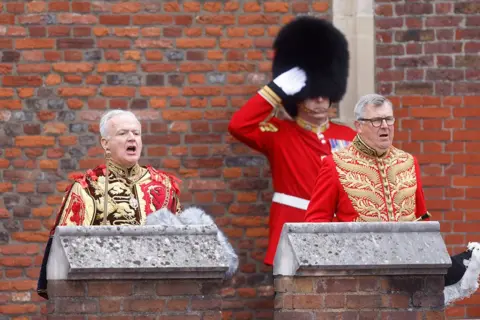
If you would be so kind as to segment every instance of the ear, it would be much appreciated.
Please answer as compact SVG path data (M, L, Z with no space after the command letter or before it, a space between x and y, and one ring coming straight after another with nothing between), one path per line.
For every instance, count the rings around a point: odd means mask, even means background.
M101 138L101 143L102 147L106 152L108 149L108 143L107 139L103 138Z
M354 123L356 130L358 133L361 133L361 122L357 120L355 120Z

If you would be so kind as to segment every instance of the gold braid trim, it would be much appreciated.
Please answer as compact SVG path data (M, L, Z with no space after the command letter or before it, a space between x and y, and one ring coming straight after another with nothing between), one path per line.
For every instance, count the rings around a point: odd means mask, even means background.
M273 107L273 108L277 108L282 106L280 97L270 88L268 86L264 86L261 90L260 88L259 94L270 103Z
M319 133L323 133L324 132L329 128L330 124L328 118L327 121L323 124L322 124L319 126L313 124L307 121L302 119L299 117L296 118L296 123L302 128L308 131L311 131L317 134Z
M269 122L272 118L276 116L279 109L282 106L280 97L272 90L268 86L264 86L258 93L266 100L272 105L273 109L271 113L261 122L259 124L260 130L263 132L276 132L279 130L276 126Z
M382 158L386 156L389 153L390 149L385 152L382 154L378 154L376 150L367 145L361 138L360 135L357 134L354 139L352 143L353 146L359 151L366 155L376 158Z

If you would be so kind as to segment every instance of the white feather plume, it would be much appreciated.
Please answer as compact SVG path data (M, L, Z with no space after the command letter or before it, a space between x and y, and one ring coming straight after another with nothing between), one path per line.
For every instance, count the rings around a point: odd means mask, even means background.
M461 300L469 297L478 290L479 286L480 268L480 243L476 242L470 242L468 245L468 249L472 251L471 259L467 260L464 260L464 264L467 268L461 280L454 284L450 286L445 287L444 292L445 306L449 305L458 300Z
M146 221L146 225L172 225L176 226L191 225L214 225L218 231L217 232L217 239L224 248L227 254L227 258L229 267L226 273L226 278L231 278L238 268L239 261L238 257L233 248L226 237L216 224L212 218L201 209L196 207L191 207L175 215L167 209L159 210L147 216Z

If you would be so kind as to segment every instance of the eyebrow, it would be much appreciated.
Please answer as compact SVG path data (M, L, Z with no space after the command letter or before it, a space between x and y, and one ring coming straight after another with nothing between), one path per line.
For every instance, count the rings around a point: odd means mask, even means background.
M141 129L132 129L134 130L127 129L119 129L114 133L118 133L128 131L137 132L141 132Z

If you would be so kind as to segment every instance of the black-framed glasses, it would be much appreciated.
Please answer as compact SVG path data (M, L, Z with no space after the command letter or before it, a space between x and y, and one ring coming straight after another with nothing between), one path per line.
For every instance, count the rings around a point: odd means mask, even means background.
M357 119L360 121L367 121L371 123L373 127L380 127L382 124L384 120L389 127L395 123L395 118L393 117L386 117L384 118L370 118L372 119L363 118Z

